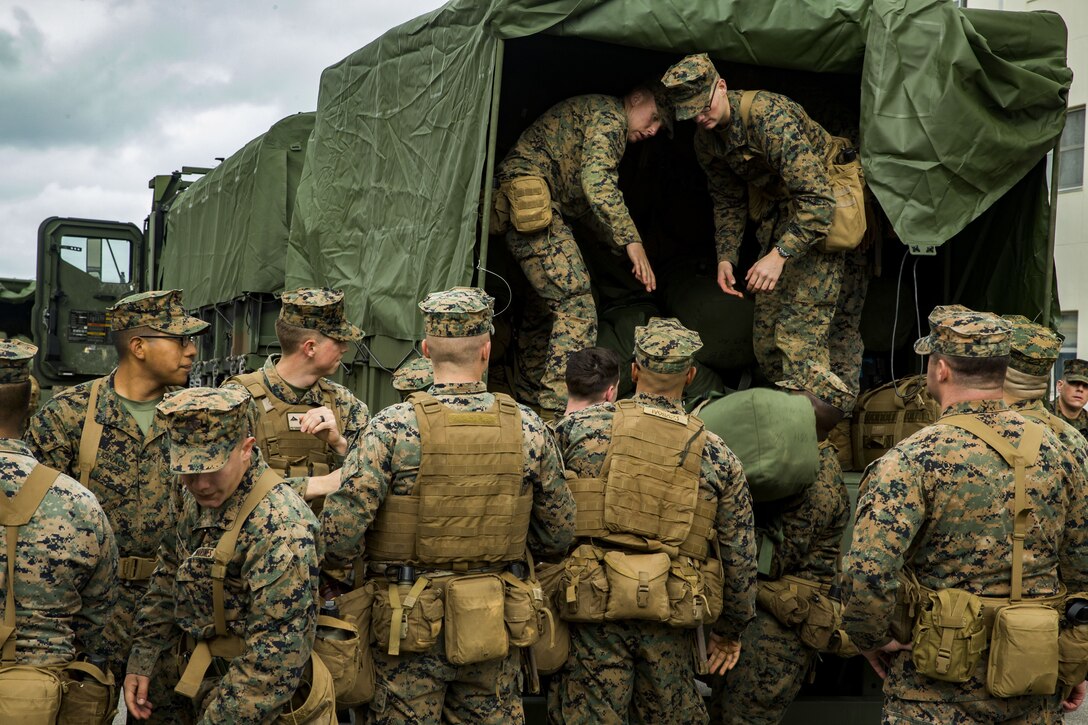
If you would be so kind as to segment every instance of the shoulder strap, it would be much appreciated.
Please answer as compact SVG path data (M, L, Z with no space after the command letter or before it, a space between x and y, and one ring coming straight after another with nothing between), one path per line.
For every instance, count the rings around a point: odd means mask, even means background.
M999 453L1014 470L1014 524L1012 558L1012 580L1010 601L1015 603L1022 599L1023 550L1027 529L1027 519L1031 509L1028 505L1026 495L1025 469L1037 461L1043 436L1044 428L1037 423L1027 422L1019 447L1014 447L996 430L973 415L954 415L942 419L938 422L961 428L975 435Z
M0 525L6 526L7 573L5 613L3 623L0 627L0 645L2 649L0 660L5 665L14 664L16 641L16 608L14 595L15 581L15 563L19 528L29 522L39 507L46 494L60 473L43 465L37 464L23 483L15 497L9 503L6 496L0 493Z
M225 532L218 543L214 553L214 562L211 568L211 574L213 581L213 605L216 633L219 637L228 634L225 617L224 582L228 564L234 555L238 538L243 525L255 508L282 479L279 475L269 468L264 472L250 491L241 506L232 524Z
M751 107L758 92L749 90L742 93L739 111L739 115L744 125L746 138L750 147L754 147L762 152L762 145L758 145L754 143L750 132Z
M84 487L88 486L90 474L96 462L103 429L102 425L96 420L96 411L101 389L106 378L98 378L92 382L80 443L80 447L78 456L79 480Z
M1038 409L1024 409L1019 411L1024 417L1033 419L1048 426L1056 435L1060 435L1063 429L1066 424L1043 407Z

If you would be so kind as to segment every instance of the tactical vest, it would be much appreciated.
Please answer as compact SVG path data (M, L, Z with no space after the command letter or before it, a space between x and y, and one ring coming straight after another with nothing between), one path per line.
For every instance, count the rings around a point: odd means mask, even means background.
M387 495L366 537L366 550L369 561L428 565L449 564L457 567L515 561L523 559L533 499L532 490L523 490L523 440L520 410L512 398L499 393L490 411L459 411L449 408L427 393L415 392L407 400L414 407L420 434L420 465L412 495Z
M717 507L716 501L703 500L699 490L702 456L707 436L702 421L694 416L639 405L632 400L616 402L610 443L599 477L572 480L568 483L576 503L576 537L598 539L640 549L638 537L677 548L680 554L702 561L706 559Z
M258 445L268 465L283 477L326 475L335 467L332 449L318 437L301 431L298 422L302 415L317 406L310 404L290 404L274 395L265 387L263 371L259 370L232 377L228 380L242 384L255 400L261 413L258 430L254 432ZM323 380L319 380L323 405L338 415L331 387ZM343 421L338 418L336 422L342 431Z
M1056 435L1061 436L1066 429L1066 426L1072 427L1072 425L1067 423L1057 416L1044 408L1036 409L1018 409L1017 411L1026 418L1035 420L1047 426Z

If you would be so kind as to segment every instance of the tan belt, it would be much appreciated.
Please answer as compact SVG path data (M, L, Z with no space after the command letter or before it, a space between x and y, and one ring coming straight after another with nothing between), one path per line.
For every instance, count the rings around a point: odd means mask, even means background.
M154 571L156 564L156 558L128 557L122 557L119 559L118 576L121 580L130 581L143 581L149 579Z
M178 683L174 688L176 692L192 699L196 697L206 673L214 657L232 659L243 654L245 647L245 642L240 636L226 635L196 642L194 647ZM192 638L185 638L192 644Z
M1009 605L1012 601L1008 597L989 597L977 595L983 606L982 614L988 639L998 610ZM1064 584L1059 584L1059 592L1053 595L1032 598L1026 597L1020 600L1020 603L1028 603L1052 607L1064 614L1064 603L1068 593ZM923 607L928 600L928 594L934 594L938 592L920 584L916 584L921 595L921 603Z

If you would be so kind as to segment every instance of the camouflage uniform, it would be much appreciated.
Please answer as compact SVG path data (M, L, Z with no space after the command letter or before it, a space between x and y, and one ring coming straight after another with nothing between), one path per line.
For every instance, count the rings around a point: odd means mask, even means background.
M294 694L312 650L316 630L318 570L317 521L298 495L281 482L254 509L244 523L225 574L224 605L228 632L245 640L242 655L221 663L225 670L217 682L206 681L198 709L201 723L259 723L271 721ZM211 573L215 547L237 515L247 495L267 468L256 452L233 493L218 508L202 507L186 489L176 523L164 536L155 572L136 618L137 630L128 664L128 673L153 677L157 661L170 657L184 637L201 641L215 636ZM223 468L238 444L246 438L245 392L227 389L192 388L169 394L158 408L169 419L171 472L183 475L215 472Z
M97 456L86 485L103 507L115 535L121 565L117 607L107 621L106 637L110 647L111 668L118 682L123 680L137 602L147 588L148 579L132 579L123 573L128 557L154 561L162 535L173 523L170 501L172 482L168 469L168 447L165 420L157 413L145 436L115 389L116 370L104 379L93 418L103 426ZM28 443L37 461L78 479L81 438L93 380L58 393L32 417L27 433ZM203 332L209 325L184 313L180 291L142 293L125 298L111 308L111 328L116 331L146 326L165 335L190 335ZM168 687L158 692L156 720L171 716L166 703L172 697Z
M692 631L669 627L663 623L635 620L597 623L570 623L571 649L567 665L550 691L549 713L553 722L576 723L621 722L706 722L707 713L694 681ZM739 461L716 434L707 431L699 482L701 498L718 502L714 527L721 550L725 584L723 613L712 628L726 639L736 641L754 615L756 558L751 499ZM570 414L558 423L556 437L567 469L581 478L599 477L610 444L616 404L604 402ZM674 320L651 319L649 325L636 328L635 360L642 369L668 374L682 374L691 366L693 353L702 346L697 334L685 329ZM640 392L632 399L640 405L684 415L680 401Z
M868 251L864 244L857 248L843 253L843 273L834 313L828 331L829 360L831 369L846 385L855 398L859 395L861 372L864 350L864 344L860 331L861 318L871 276L869 266Z
M774 552L766 572L761 568L760 574L772 581L790 575L823 585L830 585L838 574L841 540L852 513L835 446L826 440L819 443L819 468L816 480L800 494L781 501L755 504L755 521L763 547L773 542ZM764 609L757 608L756 618L743 633L740 659L732 670L715 682L711 722L744 724L780 722L817 658L818 652L802 642L796 628L786 626ZM809 391L845 412L852 407L853 398L843 381L824 369L810 365L811 374L782 383L783 387Z
M412 392L428 390L433 383L433 366L429 358L423 357L417 357L402 364L394 373L392 383L393 387L401 394L402 400L406 400Z
M1060 409L1058 398L1055 398L1049 405L1049 410L1063 420L1070 424L1083 436L1088 437L1088 413L1082 408L1075 417L1071 418L1066 416ZM1088 384L1088 361L1077 359L1066 361L1062 379L1066 382L1074 382Z
M843 253L823 254L812 248L828 234L836 204L827 173L828 161L838 155L839 143L788 97L760 90L751 105L750 124L746 127L740 113L742 91L728 90L726 95L732 114L729 120L710 131L695 130L695 154L707 177L713 204L717 260L731 262L735 271L747 220L751 214L757 225L756 237L764 255L778 248L788 259L773 291L756 293L753 329L754 352L766 378L775 382L783 378L787 364L801 364L808 359L829 368L829 327L835 311L843 273ZM708 103L718 75L707 55L689 56L670 68L662 80L672 97L678 119L695 117ZM755 204L749 188L756 187L766 203Z
M108 658L108 649L102 633L118 594L114 586L117 564L117 549L110 526L96 498L74 480L62 474L54 481L30 521L19 528L15 567L16 577L16 663L24 665L45 666L69 663L79 652L94 658ZM5 503L15 497L36 465L28 445L17 439L0 438L0 488ZM0 386L28 381L30 359L38 348L19 341L0 340ZM0 541L2 584L0 588L0 603L7 601L7 545L5 536Z
M603 95L586 95L567 99L549 109L525 130L499 166L495 174L500 183L524 176L542 176L550 191L552 211L551 226L539 232L527 235L512 229L506 235L507 246L523 270L535 294L530 297L519 339L518 360L523 378L540 382L539 394L519 388L519 394L549 410L563 411L566 398L564 377L567 354L596 344L597 315L590 288L590 276L567 220L579 219L592 226L602 239L620 248L641 241L618 186L618 166L626 148L628 123L622 99Z
M523 722L523 714L518 682L520 655L515 647L507 657L460 668L450 663L446 657L443 638L427 652L394 656L375 648L376 692L367 717L370 723L435 722L441 721L494 723ZM402 402L376 414L345 462L341 489L328 496L320 519L327 557L350 562L362 553L367 532L387 497L413 494L421 459L421 439L414 405ZM531 490L533 499L528 545L537 556L564 552L573 534L574 508L555 445L537 414L519 405L523 437L524 491ZM490 333L493 300L478 289L459 288L431 295L422 302L428 337L467 337ZM481 382L438 383L429 392L443 405L455 411L488 411L497 400Z
M939 421L906 439L869 467L863 480L851 548L845 558L846 604L844 627L860 650L876 649L889 641L889 624L898 586L896 576L904 565L912 569L921 585L932 589L959 588L984 596L1002 597L1010 594L1013 472L1000 455L974 435ZM1083 470L1049 429L1044 430L1038 462L1026 470L1026 493L1031 512L1024 554L1024 597L1054 595L1062 582L1073 592L1088 586L1088 501L1079 495L1086 483ZM985 691L985 658L969 681L960 684L931 680L917 673L909 652L892 655L885 686L885 722L941 723L1018 721L1045 722L1059 719L1061 695L993 698ZM1009 326L998 317L957 307L938 308L929 316L933 332L914 346L919 354L939 353L982 358L1009 354ZM999 431L1015 446L1030 423L1000 400L984 399L953 403L942 415L970 414Z

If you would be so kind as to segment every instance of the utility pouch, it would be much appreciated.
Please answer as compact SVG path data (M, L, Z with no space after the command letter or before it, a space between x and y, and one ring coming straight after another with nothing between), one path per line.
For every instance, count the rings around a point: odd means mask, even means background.
M384 586L382 582L376 583L375 597L371 622L376 644L389 654L395 656L404 653L415 653L427 651L437 643L443 622L443 601L439 592L426 577L420 577L411 586L391 582Z
M117 691L113 674L108 669L104 671L90 662L76 660L66 665L60 674L64 690L57 720L58 725L107 725L112 722L117 710Z
M490 211L488 231L490 235L496 235L503 234L510 229L510 207L509 200L506 193L500 189L496 189L492 196L492 206Z
M61 707L63 685L57 673L49 669L22 665L13 665L0 668L0 722L24 725L54 725Z
M352 707L368 703L374 697L375 683L375 672L370 640L371 636L372 610L375 597L376 582L369 582L362 587L342 595L335 600L342 619L356 627L358 633L356 658L357 670L354 686L349 690L342 693L338 687L336 694L338 706Z
M663 552L648 554L633 554L617 551L607 551L604 556L605 571L609 587L608 601L605 616L605 620L645 620L663 622L669 620L669 599L666 583L671 564L668 554Z
M951 682L965 682L971 678L986 646L986 634L985 623L982 613L983 605L978 596L959 589L943 589L929 594L929 606L922 611L914 627L912 655L916 669L922 674L933 679Z
M828 168L829 183L835 200L832 222L827 234L817 245L817 250L826 253L833 253L855 249L863 240L867 227L867 222L864 204L864 178L860 162L857 158L845 164L833 163Z
M560 577L557 601L561 618L569 622L600 622L604 620L609 596L609 583L601 563L602 551L586 543L576 548L563 564L563 571Z
M297 689L288 704L275 720L275 725L336 725L337 721L334 688L332 676L319 655L314 653L305 667Z
M1068 694L1068 690L1088 678L1088 625L1076 625L1062 628L1059 634L1058 642L1059 650L1059 660L1058 677L1067 690L1064 694Z
M987 671L987 689L994 697L1011 697L1025 695L1050 695L1055 693L1059 674L1059 613L1051 606L1021 602L998 609L994 620Z
M560 591L560 581L565 568L559 564L537 563L536 573L541 585L545 607L539 639L531 647L540 674L551 674L557 671L565 664L569 654L570 644L569 629L566 622L559 617L559 609L555 603Z
M360 636L357 626L343 619L321 615L317 619L317 633L312 651L319 655L326 666L333 681L337 701L354 690L359 672L359 646Z
M707 622L707 604L704 589L704 581L697 564L688 558L672 561L666 583L669 601L669 612L668 625L678 628L693 628Z
M806 597L787 581L783 579L771 581L759 581L757 592L757 605L771 614L784 626L793 628L805 621L809 614L810 604Z
M508 200L510 220L517 232L528 234L540 231L550 226L552 216L551 200L548 187L543 178L536 176L523 176L501 183L500 194L504 194Z
M509 642L504 619L504 581L496 574L479 574L451 578L446 587L445 630L445 653L448 660L455 665L465 665L503 658L509 653Z
M921 593L917 582L913 574L908 571L898 576L899 586L897 590L895 603L889 627L891 635L897 642L906 643L912 641L914 625L921 607Z
M703 579L703 590L706 601L707 612L705 622L712 623L718 619L724 607L724 576L723 567L719 557L711 555L700 566ZM717 547L716 541L713 546Z
M510 645L517 647L530 647L540 639L544 617L551 615L545 613L544 597L540 582L533 578L523 581L510 572L504 572L502 578L505 584L504 617Z
M830 651L832 638L839 629L841 622L841 603L824 593L814 589L811 593L809 599L809 614L799 628L799 637L804 644L818 651Z

